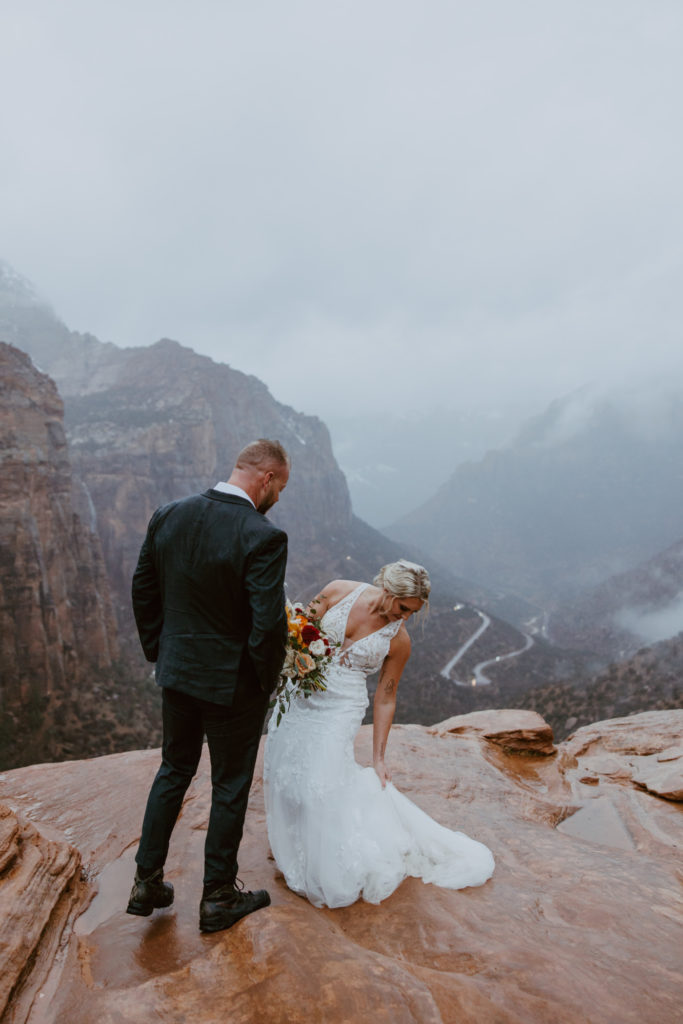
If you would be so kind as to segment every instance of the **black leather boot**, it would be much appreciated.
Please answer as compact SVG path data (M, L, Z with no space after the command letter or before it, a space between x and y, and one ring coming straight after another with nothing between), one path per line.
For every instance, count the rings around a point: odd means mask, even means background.
M229 928L242 918L253 912L270 904L270 896L266 890L259 890L255 892L245 891L233 884L226 884L202 899L200 904L199 925L200 932L215 932Z
M149 916L154 909L168 907L174 902L174 890L172 884L163 881L163 869L159 869L147 877L142 879L137 869L127 908L127 913L140 916Z

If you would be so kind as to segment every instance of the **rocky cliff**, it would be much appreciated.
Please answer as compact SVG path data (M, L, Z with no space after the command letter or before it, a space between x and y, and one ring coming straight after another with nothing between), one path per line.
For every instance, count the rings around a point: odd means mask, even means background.
M157 742L159 716L148 684L149 670L140 653L130 609L130 581L149 516L159 504L205 488L229 474L235 455L245 442L259 436L279 436L293 456L292 475L282 501L270 514L290 535L288 583L291 598L308 598L331 577L371 579L381 564L407 553L353 516L346 482L333 456L327 429L319 420L298 413L276 401L260 381L167 339L147 348L124 349L69 331L22 277L0 263L0 329L23 346L55 377L65 401L65 421L71 466L80 486L74 489L76 513L96 532L103 552L124 663L115 685L101 694L96 690L60 713L66 718L59 746L53 743L33 758L81 756ZM415 657L405 676L403 714L413 717L423 683L430 676L430 712L436 702L438 718L451 711L451 686ZM458 596L458 583L432 566L435 581L434 606L451 607ZM432 633L430 619L417 641L427 651ZM314 386L302 367L302 388ZM4 750L4 764L18 763ZM105 725L101 718L104 710L113 714Z
M117 654L116 630L99 540L90 521L84 521L76 512L88 502L73 474L63 424L63 404L51 379L37 370L27 355L12 346L0 342L0 541L0 612L2 641L0 707L4 748L24 743L23 729L28 715L36 716L32 738L39 745L41 709L97 677L107 675Z
M330 560L345 555L344 546L351 528L351 508L346 482L333 457L328 432L321 422L277 403L259 380L197 354L173 341L162 341L148 348L127 350L113 380L88 394L72 395L66 401L66 423L74 466L93 499L110 580L116 599L119 623L126 635L131 635L130 582L148 519L158 505L203 489L228 476L238 450L251 439L261 436L280 438L292 456L292 473L285 500L270 515L287 530L290 538L289 586L297 590L304 580L325 582Z
M288 588L292 598L308 598L331 577L371 579L381 564L410 553L353 516L346 482L333 456L328 431L322 423L277 402L260 381L225 364L219 364L167 339L147 348L122 349L70 331L37 296L29 283L6 268L4 279L0 265L0 327L10 332L54 376L65 399L65 420L72 464L91 505L82 511L92 515L102 545L119 628L119 641L133 673L144 671L130 610L130 581L149 516L162 503L205 488L229 473L236 453L244 443L258 436L280 437L293 457L292 475L281 503L269 514L289 533ZM416 652L406 671L399 715L405 720L431 721L460 706L452 701L453 687L439 676L439 669L461 642L458 630L443 629L446 618L434 614L415 634ZM495 606L497 597L430 564L434 585L432 609L451 609L456 601L488 599ZM302 367L302 390L315 384ZM430 692L422 715L419 711L425 689ZM90 745L79 748L79 754L94 752ZM498 623L489 636L506 628Z
M430 614L421 624L410 624L414 651L402 680L396 720L423 723L477 708L525 703L527 691L569 676L586 678L576 656L545 643L537 609L499 590L476 585L445 570L438 560L388 539L353 516L345 480L334 458L325 424L277 402L260 381L167 339L147 348L120 348L70 331L36 295L30 284L0 262L0 331L26 348L54 376L65 399L65 426L70 453L62 453L73 469L72 512L98 536L106 567L106 582L100 570L99 600L111 593L122 660L116 677L82 690L73 689L45 721L43 705L23 705L21 737L15 728L0 735L0 766L61 757L79 757L156 744L159 734L158 698L137 645L130 606L130 580L150 513L161 503L207 487L228 473L241 445L256 436L280 436L293 456L293 473L282 501L270 514L290 533L289 596L305 600L330 578L371 579L380 565L403 555L427 563L434 583ZM458 679L467 681L483 663L493 686L456 686L440 672L476 631L482 616L467 603L486 609L491 624L458 662ZM547 706L555 724L562 725L572 713L557 721L565 702L551 696ZM62 530L57 531L50 568L55 577L62 554ZM526 442L531 457L552 424L544 424ZM81 568L86 585L80 606L95 615L98 605L88 599L88 573ZM32 463L31 442L26 435L27 452L16 450L15 465ZM33 672L41 648L21 647ZM302 366L302 393L316 383ZM19 677L8 662L9 686L18 686ZM534 644L519 655L528 640L518 629L534 634ZM601 704L589 703L596 717L605 717ZM419 543L432 538L431 528L419 532ZM30 751L23 747L27 736L35 743ZM447 523L447 536L460 535ZM3 643L16 643L6 631Z
M68 330L25 279L0 262L0 331L28 352L55 381L65 401L65 422L74 470L87 487L95 514L124 641L131 636L129 587L131 576L149 516L160 504L206 488L230 473L236 453L254 437L278 437L289 450L294 466L284 502L270 514L287 530L290 538L289 584L292 589L325 583L333 569L354 558L351 551L353 522L347 484L333 456L327 427L315 417L309 417L277 402L262 382L223 363L217 363L167 338L147 348L122 348ZM315 384L314 380L302 366L302 390Z
M675 1024L680 1018L680 866L675 858L683 837L683 710L593 724L554 749L550 729L532 712L498 711L456 717L431 728L400 726L391 731L390 752L395 784L436 819L486 842L496 857L496 873L484 887L451 892L409 878L379 907L360 902L342 910L318 910L288 891L268 854L260 767L251 795L240 869L247 887L267 886L273 904L223 933L202 937L196 927L210 784L206 760L190 790L173 839L166 874L176 887L176 904L146 920L124 914L145 797L158 760L158 751L121 754L91 761L17 769L1 777L5 813L0 820L0 897L3 913L1 1002L3 1024L148 1024L149 1020L250 1023L261 1020L313 1024L375 1020L403 1024L642 1024ZM371 732L364 727L357 742L357 757L367 764L371 755Z

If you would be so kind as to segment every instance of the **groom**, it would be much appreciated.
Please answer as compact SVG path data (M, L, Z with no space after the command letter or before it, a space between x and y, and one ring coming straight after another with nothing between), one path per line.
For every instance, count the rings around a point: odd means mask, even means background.
M156 662L156 681L162 687L163 759L149 794L136 861L138 867L126 912L144 916L173 902L173 886L162 879L170 838L188 787L199 765L204 734L208 741L212 782L211 808L205 844L205 867L199 926L206 933L228 928L243 916L271 903L267 891L245 892L237 881L237 856L260 737L269 699L284 660L287 630L283 587L287 552L287 536L263 515L276 503L289 478L290 459L279 441L257 440L240 451L230 480L202 493L162 506L151 518L133 578L133 607L140 639L147 661Z

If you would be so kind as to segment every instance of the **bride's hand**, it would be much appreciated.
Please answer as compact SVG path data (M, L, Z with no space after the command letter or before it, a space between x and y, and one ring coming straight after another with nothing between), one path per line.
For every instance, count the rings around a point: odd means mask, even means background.
M374 769L380 780L383 789L387 782L391 781L391 775L384 762L381 758L374 761Z

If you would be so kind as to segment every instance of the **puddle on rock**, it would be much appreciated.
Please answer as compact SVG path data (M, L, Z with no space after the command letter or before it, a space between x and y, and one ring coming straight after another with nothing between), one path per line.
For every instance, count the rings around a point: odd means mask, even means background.
M557 826L557 830L569 836L620 849L631 850L635 849L635 845L628 830L610 798L599 796L591 800L572 815L564 820Z
M97 879L98 892L86 910L76 922L74 930L78 937L84 971L95 986L105 988L127 988L178 970L199 956L205 955L212 940L211 936L202 936L198 929L198 913L201 890L204 834L198 832L193 835L182 851L182 871L174 872L171 859L164 877L175 885L175 900L171 907L155 911L147 918L126 914L126 908L135 870L135 847L131 847L103 869Z

